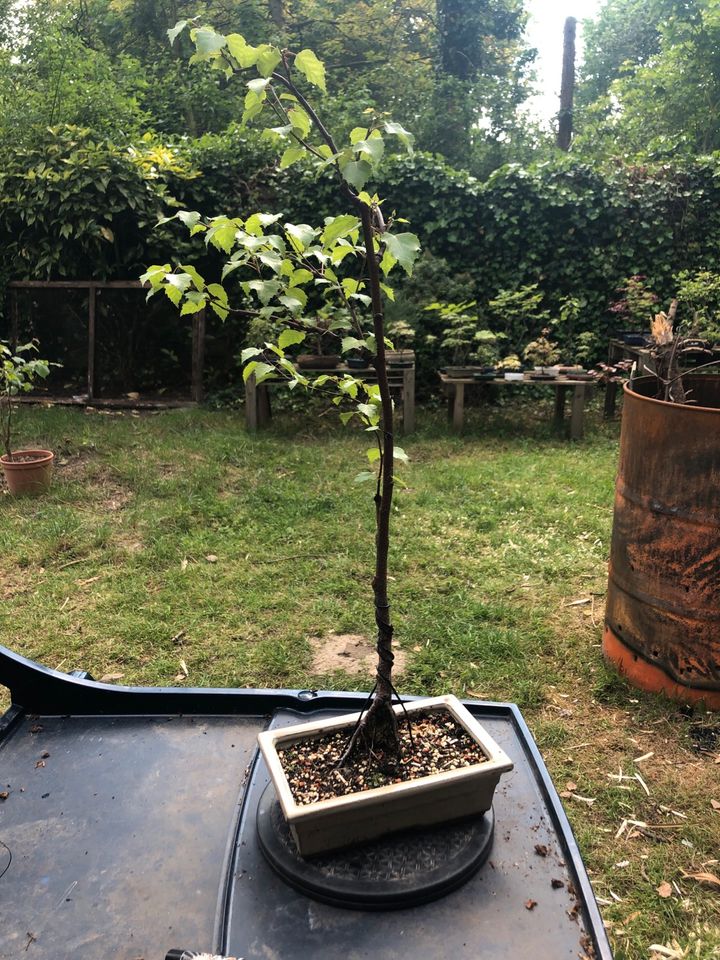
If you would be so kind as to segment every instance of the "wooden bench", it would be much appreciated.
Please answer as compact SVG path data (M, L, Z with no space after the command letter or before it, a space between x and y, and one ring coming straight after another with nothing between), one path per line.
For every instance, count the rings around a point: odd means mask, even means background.
M465 388L469 386L493 385L524 388L529 386L538 387L552 387L555 391L554 424L559 428L563 426L567 393L572 392L572 399L569 430L570 439L579 441L584 435L584 410L587 388L593 381L575 380L569 377L559 377L555 379L535 380L526 375L522 380L507 380L503 378L484 379L466 378L451 378L444 374L440 374L440 380L448 395L448 417L457 433L463 429Z

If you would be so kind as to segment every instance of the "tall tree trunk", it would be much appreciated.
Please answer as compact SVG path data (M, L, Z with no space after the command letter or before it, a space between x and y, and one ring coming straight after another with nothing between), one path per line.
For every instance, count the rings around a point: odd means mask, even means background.
M565 22L564 34L563 58L560 103L560 110L558 118L557 146L564 151L569 151L573 130L573 110L575 75L575 48L576 18L568 17Z

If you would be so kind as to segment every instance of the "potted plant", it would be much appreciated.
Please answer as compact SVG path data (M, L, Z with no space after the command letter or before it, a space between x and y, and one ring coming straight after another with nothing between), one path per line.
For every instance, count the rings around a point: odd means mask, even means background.
M415 353L412 347L415 336L415 329L405 320L399 318L387 324L387 333L393 347L386 350L386 361L390 367L403 368L414 365L415 361Z
M13 420L16 397L31 390L37 378L45 379L48 375L50 366L48 361L33 356L37 351L36 342L30 342L18 347L13 351L7 341L0 341L0 436L5 451L0 460L9 491L14 495L39 494L48 488L51 481L54 455L51 451L39 449L11 450Z
M623 327L616 331L616 336L629 346L645 346L648 338L646 332L659 298L655 293L648 289L646 283L647 277L641 274L637 274L625 279L616 292L618 296L610 305L609 310Z
M526 345L523 353L524 359L535 366L535 371L529 375L531 379L553 379L558 376L559 369L556 365L560 358L560 354L557 344L549 339L550 330L546 327L541 331L541 335Z
M420 704L393 706L393 629L388 592L388 567L395 459L408 459L394 441L393 406L388 380L383 295L393 295L386 280L397 265L410 274L421 244L415 235L397 227L403 222L383 216L381 199L367 188L392 138L412 150L412 136L400 125L370 110L363 115L363 125L351 131L348 145L337 144L307 97L308 85L325 90L325 67L309 49L294 53L265 44L251 47L240 34L223 35L207 27L190 27L196 60L207 61L222 73L249 70L244 118L247 123L269 109L277 125L266 131L283 145L282 167L303 159L334 171L345 210L318 227L281 221L281 215L258 213L244 219L219 216L207 219L194 212L178 212L175 217L230 257L222 275L241 278L231 291L222 283L209 283L191 266L151 265L142 279L150 285L149 296L174 288L170 298L189 313L209 305L222 319L235 309L283 320L277 341L243 351L244 376L261 382L271 376L284 378L290 388L303 387L331 394L335 403L349 406L340 416L345 423L358 423L375 441L366 454L371 467L357 478L373 480L372 507L376 522L374 575L372 581L378 655L375 685L361 714L343 720L339 734L335 724L283 731L260 741L279 797L289 811L289 791L304 823L319 820L306 845L297 822L294 829L302 852L333 848L337 844L437 820L487 808L500 774L513 764L452 697ZM317 332L334 335L341 354L364 349L373 356L377 383L369 383L343 372L306 376L292 360L291 350ZM337 329L306 316L307 299L320 293L329 309L346 308L351 330ZM302 798L293 792L292 779L313 785ZM229 294L245 294L242 308L232 306ZM190 24L183 21L169 32L171 41ZM316 799L329 783L334 788L332 798ZM358 828L340 826L349 811ZM370 307L372 327L368 328L361 308ZM454 741L443 759L442 742ZM318 767L318 757L329 759L330 766ZM415 751L421 738L427 750ZM371 772L357 773L369 763Z
M351 325L345 311L340 306L332 310L326 305L317 311L316 315L308 322L307 327L309 334L307 339L315 349L311 352L299 354L296 362L301 369L334 369L340 364L340 354L327 346L328 340L340 330L345 331L350 329Z
M718 632L717 584L720 578L720 484L720 377L716 373L680 372L686 337L673 326L678 305L675 300L667 313L658 313L653 321L649 348L655 371L648 376L633 377L625 389L603 648L606 657L637 685L688 702L704 702L707 708L720 708L720 643Z
M500 360L497 366L498 371L502 374L505 380L510 381L521 381L525 378L522 368L522 362L517 354L512 353Z
M488 329L480 328L477 315L470 311L476 304L476 300L459 303L431 303L424 309L437 311L445 324L441 334L440 345L441 355L447 358L449 364L442 369L450 378L474 378L477 373L493 377L498 356L497 344L499 335Z
M538 283L524 285L516 289L502 289L487 304L488 311L493 320L493 326L502 331L512 352L520 353L529 329L534 330L548 325L550 319L547 311L539 309L545 295L538 288Z

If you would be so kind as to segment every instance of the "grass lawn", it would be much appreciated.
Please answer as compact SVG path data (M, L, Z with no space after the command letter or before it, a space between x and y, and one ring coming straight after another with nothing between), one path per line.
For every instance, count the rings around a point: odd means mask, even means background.
M450 437L441 413L421 413L419 431L403 442L412 464L401 469L393 521L391 581L396 638L404 656L402 691L517 701L530 724L570 816L618 958L672 960L720 957L720 890L687 875L720 871L720 720L700 710L689 711L633 690L605 667L599 653L619 425L602 423L593 405L586 440L572 445L551 436L547 408L516 405L467 411L465 437ZM128 684L367 689L371 681L359 658L331 654L371 636L372 487L351 481L362 468L368 436L336 428L334 413L308 418L287 414L262 436L248 437L239 413L199 411L138 415L24 408L18 422L22 441L54 448L60 459L52 492L43 500L15 501L0 493L0 638L12 649L61 670L81 669Z

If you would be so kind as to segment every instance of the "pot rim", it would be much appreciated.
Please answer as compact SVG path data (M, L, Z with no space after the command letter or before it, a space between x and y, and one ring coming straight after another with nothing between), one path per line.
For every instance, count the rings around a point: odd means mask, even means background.
M12 459L8 459L7 454L0 455L0 462L4 467L17 468L31 468L37 465L44 465L54 459L54 452L45 449L37 448L18 449L11 451L11 457L15 457L19 455L36 455L33 460L18 462Z
M324 813L329 814L340 808L350 808L358 804L363 806L391 792L395 796L421 793L441 784L470 780L479 775L497 776L512 769L513 762L490 735L453 694L423 699L404 704L408 713L443 707L461 724L482 749L487 758L485 762L410 780L369 789L342 796L300 805L295 802L276 749L285 741L296 741L312 735L309 731L321 728L317 732L333 732L337 729L355 723L358 713L348 714L311 724L304 723L262 732L257 736L260 750L267 766L285 817L290 822L309 817L313 818ZM403 716L403 705L397 704L392 708L399 716Z
M638 400L661 406L665 408L673 408L679 410L695 411L715 415L720 415L720 407L708 407L695 404L682 404L646 396L630 388L630 382L626 381L623 385L623 392L628 395ZM720 374L703 374L695 375L689 374L683 374L683 381L687 378L691 381L705 381L712 380L720 383ZM653 375L636 378L635 382L647 382L656 379Z

